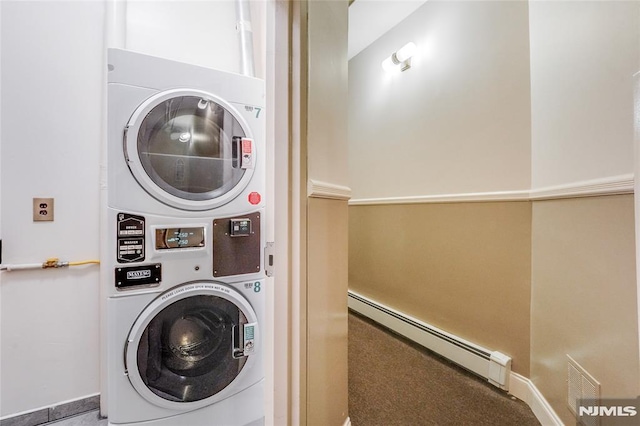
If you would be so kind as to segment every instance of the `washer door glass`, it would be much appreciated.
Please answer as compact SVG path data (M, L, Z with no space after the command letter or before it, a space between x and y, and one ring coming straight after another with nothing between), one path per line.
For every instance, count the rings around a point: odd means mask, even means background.
M245 132L235 116L219 103L206 97L185 95L168 98L154 106L146 115L140 124L137 137L137 149L141 164L149 178L161 189L174 196L185 200L198 201L214 199L232 190L241 180L245 172L238 164L238 148L232 137L246 137Z
M199 401L213 396L229 385L238 375L245 365L247 357L237 356L240 349L235 349L240 338L239 334L247 322L247 317L235 304L221 297L210 295L195 295L174 302L165 307L149 322L141 336L136 350L138 373L148 389L162 399L181 403Z

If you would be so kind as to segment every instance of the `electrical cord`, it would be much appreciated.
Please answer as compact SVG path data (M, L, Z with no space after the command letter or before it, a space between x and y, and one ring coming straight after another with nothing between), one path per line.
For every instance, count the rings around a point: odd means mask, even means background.
M61 261L57 258L48 258L45 262L41 263L21 264L14 264L0 265L0 271L8 271L6 272L21 270L49 269L56 268L61 268L73 266L78 266L92 264L100 264L100 260L91 260L75 261L71 262L67 261Z
M86 260L82 261L68 262L69 264L69 266L77 266L91 264L100 264L100 261L98 260Z

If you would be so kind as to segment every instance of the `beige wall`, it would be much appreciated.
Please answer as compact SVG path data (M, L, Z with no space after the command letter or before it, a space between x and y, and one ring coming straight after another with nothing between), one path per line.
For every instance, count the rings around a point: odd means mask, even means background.
M311 426L343 425L348 413L347 336L347 272L348 206L346 201L310 198L308 206L308 255L310 260L308 270L308 418L307 424Z
M528 377L529 371L529 354L531 207L530 202L497 202L492 203L417 204L374 206L351 206L349 213L349 285L350 289L489 349L501 351L513 357L513 370Z
M450 195L455 199L482 198L485 192L518 190L510 195L539 194L554 188L580 188L600 179L619 181L633 172L633 74L639 69L640 2L597 2L451 2L429 1L403 22L350 61L349 154L354 205L350 206L350 289L473 341L514 356L514 371L529 377L567 424L576 421L566 410L566 353L571 355L602 382L604 396L639 394L638 313L635 267L633 195L578 198L568 189L565 200L502 203L416 204L365 205L370 197L377 203L392 197ZM409 39L426 46L412 69L393 77L383 75L379 62Z
M532 310L531 379L563 420L568 423L576 421L567 409L566 354L570 355L601 382L604 396L637 396L639 391L638 316L635 263L633 195L534 202L532 229ZM532 188L536 189L556 185L574 185L592 179L608 178L633 173L633 74L639 67L640 3L619 1L598 2L572 1L530 2L532 121Z
M347 349L347 266L348 250L347 243L348 209L346 200L307 198L307 248L306 325L307 329L306 382L306 418L302 423L310 426L343 425L348 416ZM345 186L347 182L347 32L348 1L308 1L308 46L307 153L307 168L308 178L335 185Z
M567 409L567 353L602 383L602 397L635 397L639 394L638 335L634 227L634 200L632 195L616 196L537 202L533 203L531 338L531 379L566 424L576 421Z
M349 170L354 199L461 194L529 189L530 185L530 110L528 2L429 1L349 62ZM481 203L350 206L350 289L493 350L499 350L514 357L514 371L529 374L530 202L502 203ZM380 63L394 51L411 40L419 47L411 69L395 75L385 74Z

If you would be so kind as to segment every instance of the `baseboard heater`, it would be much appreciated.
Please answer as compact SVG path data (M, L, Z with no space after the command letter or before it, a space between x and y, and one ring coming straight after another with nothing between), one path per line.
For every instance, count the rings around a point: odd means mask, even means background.
M352 291L348 291L348 307L354 311L382 325L407 338L448 359L468 370L486 379L495 386L504 390L509 391L509 379L511 371L511 357L497 351L491 351L475 344L467 341L377 302Z

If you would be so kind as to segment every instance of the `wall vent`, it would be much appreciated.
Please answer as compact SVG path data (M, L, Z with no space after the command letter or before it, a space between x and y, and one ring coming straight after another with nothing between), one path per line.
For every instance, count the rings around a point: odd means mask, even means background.
M568 399L567 401L570 411L578 418L578 400L589 400L597 404L599 403L600 395L600 383L569 355L567 355L568 362L567 366L568 378ZM581 421L586 426L599 426L598 416L591 417L582 416Z

